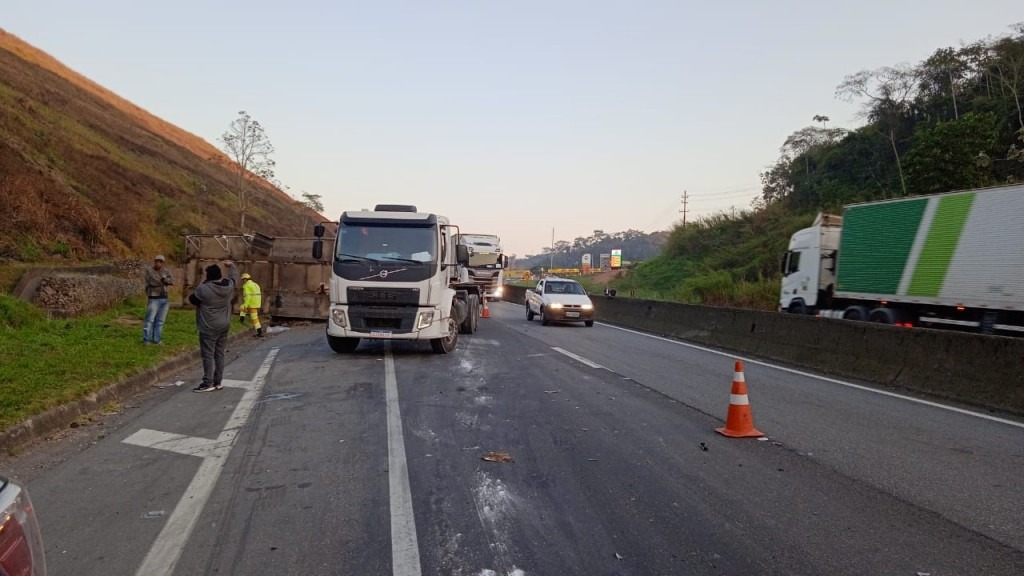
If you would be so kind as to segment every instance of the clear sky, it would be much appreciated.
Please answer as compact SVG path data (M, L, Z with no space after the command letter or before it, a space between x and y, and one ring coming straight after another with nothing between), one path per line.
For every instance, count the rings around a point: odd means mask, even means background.
M415 204L422 210L448 215L467 232L500 234L509 254L538 253L555 236L568 240L602 231L669 229L680 217L680 194L689 191L691 218L732 207L745 208L759 192L758 173L775 160L784 138L822 113L840 127L856 124L856 106L834 100L834 89L845 75L866 68L922 60L937 48L1003 34L1011 23L1024 20L1024 4L1010 0L719 1L649 0L363 0L178 0L172 3L131 0L4 0L0 26L55 56L69 66L155 114L214 143L240 109L260 120L276 148L277 176L294 196L303 191L322 195L328 216L382 202Z

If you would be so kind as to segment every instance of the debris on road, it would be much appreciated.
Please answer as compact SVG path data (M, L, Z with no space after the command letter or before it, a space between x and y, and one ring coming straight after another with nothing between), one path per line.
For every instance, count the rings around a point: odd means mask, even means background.
M141 517L147 519L159 518L165 516L165 510L158 510L156 511L152 511L148 512Z
M560 392L560 390L545 390L544 392L547 394L555 394Z
M271 326L266 329L266 334L271 334L280 333L291 329L285 326Z
M769 441L769 438L767 437L760 437L756 440L759 441L764 442Z
M510 463L515 462L513 458L510 454L503 452L489 452L481 457L482 460L492 462Z
M701 451L708 451L708 447L706 443L702 442L700 444Z
M624 556L619 553L616 552L614 555L616 559L620 560L624 559Z

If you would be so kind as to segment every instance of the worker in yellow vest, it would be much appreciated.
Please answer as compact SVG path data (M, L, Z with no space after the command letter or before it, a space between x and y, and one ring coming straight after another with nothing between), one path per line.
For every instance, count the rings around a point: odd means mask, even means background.
M259 317L259 311L261 307L261 288L251 277L247 272L241 275L242 284L243 298L239 313L239 319L240 323L244 323L246 314L249 315L252 325L255 330L254 337L263 337L263 333Z

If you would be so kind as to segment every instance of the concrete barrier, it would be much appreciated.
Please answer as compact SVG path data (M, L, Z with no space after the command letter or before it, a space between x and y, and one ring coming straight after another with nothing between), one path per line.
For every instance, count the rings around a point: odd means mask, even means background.
M592 295L598 321L780 361L784 363L825 373L923 393L978 406L1024 415L1024 338L995 337L939 330L898 328L882 325L751 310L702 306L627 298ZM506 286L504 300L522 304L525 300L525 287Z

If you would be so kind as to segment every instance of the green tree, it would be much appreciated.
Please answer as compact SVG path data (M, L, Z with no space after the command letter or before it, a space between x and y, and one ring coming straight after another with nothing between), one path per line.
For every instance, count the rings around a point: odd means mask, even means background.
M248 189L250 181L273 180L275 163L271 156L275 151L261 124L244 111L240 111L238 118L231 122L228 129L220 138L226 152L233 161L236 175L235 192L238 200L239 214L239 228L242 233L246 232L245 220L249 207L249 198Z
M992 184L988 163L979 161L979 157L986 158L998 148L997 144L996 117L990 113L967 113L958 120L937 123L933 128L926 125L919 126L914 136L912 148L905 158L912 192L919 194L980 187Z

